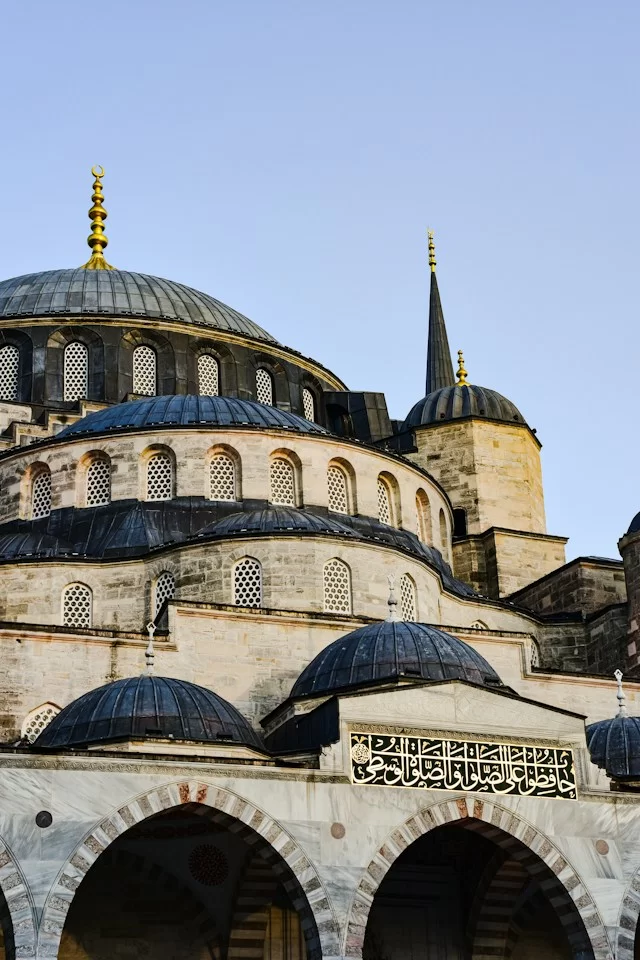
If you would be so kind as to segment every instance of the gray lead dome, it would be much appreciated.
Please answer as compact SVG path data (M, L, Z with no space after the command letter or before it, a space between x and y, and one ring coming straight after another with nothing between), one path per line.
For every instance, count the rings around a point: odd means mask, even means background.
M408 429L423 425L428 425L472 416L505 422L514 422L525 423L524 417L513 403L495 390L471 384L457 384L441 388L431 393L416 403L409 413L404 423L403 429Z
M199 324L260 340L278 343L273 337L257 324L232 308L208 295L183 284L149 275L121 270L89 270L77 268L56 270L25 275L0 282L0 318L9 318L87 315L122 317L145 317Z

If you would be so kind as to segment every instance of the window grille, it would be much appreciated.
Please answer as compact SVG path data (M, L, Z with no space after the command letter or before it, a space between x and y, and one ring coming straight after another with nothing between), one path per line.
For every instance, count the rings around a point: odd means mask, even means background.
M66 345L64 352L64 385L63 396L65 401L71 401L86 398L88 394L88 349L82 342L74 341Z
M89 587L80 583L74 583L67 586L63 592L63 626L92 627L92 593Z
M239 561L234 567L234 605L248 607L260 607L262 602L262 575L261 564L254 558L246 557Z
M19 367L20 354L18 348L14 345L9 344L0 348L0 399L7 401L18 401Z
M273 382L271 374L265 368L258 368L256 371L256 394L258 402L268 405L273 405Z
M33 743L42 731L60 711L60 708L51 703L46 703L30 712L23 722L21 730L22 738L26 739L29 743Z
M378 478L378 483L377 487L378 493L378 517L380 522L391 525L392 521L392 515L390 493L389 487L382 478Z
M531 667L540 667L540 650L536 641L532 641L531 646L531 655L530 659Z
M164 603L168 600L173 598L175 594L175 577L170 572L166 571L159 575L155 583L154 602L154 617L157 617Z
M295 486L294 469L291 463L284 459L280 458L276 458L271 461L270 470L270 486L271 494L270 499L273 504L295 506Z
M304 387L302 392L304 417L311 422L315 422L315 401L314 396L310 390Z
M135 348L133 355L133 392L140 395L153 396L157 394L157 385L156 370L157 362L156 353L150 346L142 345Z
M236 501L236 489L235 466L232 458L228 454L221 453L213 456L210 462L210 485L209 496L211 500L222 501Z
M38 519L49 516L51 509L51 476L49 470L46 469L41 471L33 478L31 500L31 519Z
M323 573L324 595L324 612L351 614L351 580L349 567L339 559L335 558L325 563Z
M147 464L146 500L151 501L164 501L172 498L173 472L171 457L165 453L157 453L150 457Z
M95 506L109 503L111 499L111 466L109 460L98 458L92 461L87 469L86 478L86 506Z
M198 386L199 394L203 395L216 396L219 394L219 365L217 360L212 356L208 354L204 354L198 357Z
M416 533L419 539L424 542L430 543L432 535L431 530L431 517L429 500L425 492L421 490L416 494Z
M416 593L415 584L412 578L407 574L401 576L400 585L400 596L401 616L403 620L414 622L417 620L416 606Z
M327 472L328 502L328 507L330 511L346 514L349 512L347 478L344 471L340 467L333 465L329 465Z

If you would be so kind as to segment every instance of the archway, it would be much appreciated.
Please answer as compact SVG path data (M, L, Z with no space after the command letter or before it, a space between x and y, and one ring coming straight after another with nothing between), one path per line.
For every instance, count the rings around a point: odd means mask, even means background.
M35 929L33 907L25 879L11 852L0 839L0 960L15 960L16 956L26 957L35 955Z

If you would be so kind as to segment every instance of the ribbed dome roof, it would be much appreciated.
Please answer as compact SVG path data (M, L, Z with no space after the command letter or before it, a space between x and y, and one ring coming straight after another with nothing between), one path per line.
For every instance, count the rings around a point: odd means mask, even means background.
M506 422L516 422L525 423L523 416L512 402L494 390L471 384L444 387L429 394L413 406L404 423L403 429L443 422L474 416Z
M0 282L0 318L19 317L44 317L52 315L96 315L114 317L145 317L202 324L221 330L276 343L275 339L260 326L230 307L208 295L182 284L153 276L121 270L89 270L77 268L48 271L25 275Z
M606 771L609 777L623 779L640 779L640 717L618 716L593 723L586 727L587 743L593 763Z
M406 677L436 682L451 680L461 680L481 686L500 686L502 681L487 661L469 645L453 636L425 624L400 621L384 621L363 627L331 643L307 666L293 686L291 697L326 694Z
M61 438L129 429L175 425L249 426L284 429L305 433L327 434L324 428L295 414L254 401L216 396L184 395L179 396L170 395L151 397L119 404L91 413L58 433L56 438Z
M290 531L335 534L357 538L356 532L345 524L331 517L317 515L292 508L278 506L250 511L234 513L215 522L201 531L201 535L213 534L223 536L244 533L269 533Z
M627 531L627 535L635 533L640 531L640 513L637 513L634 517Z
M103 744L131 739L160 738L216 743L230 741L264 751L259 736L235 707L208 689L182 680L143 675L116 681L88 692L64 708L39 735L34 745L38 749L58 749Z

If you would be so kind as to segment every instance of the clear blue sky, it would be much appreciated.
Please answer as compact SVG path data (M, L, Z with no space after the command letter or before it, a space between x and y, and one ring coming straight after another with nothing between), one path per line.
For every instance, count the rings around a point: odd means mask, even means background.
M471 381L497 389L516 402L542 441L549 532L571 536L568 553L617 556L616 542L640 506L637 381L640 133L638 120L640 7L636 2L477 2L417 0L224 0L57 2L7 0L2 7L3 56L0 62L2 101L0 277L81 264L86 258L91 164L104 164L110 262L192 284L245 312L281 340L333 368L351 387L385 391L391 416L402 418L423 392L428 286L425 226L436 230L439 281L452 349L463 347Z

